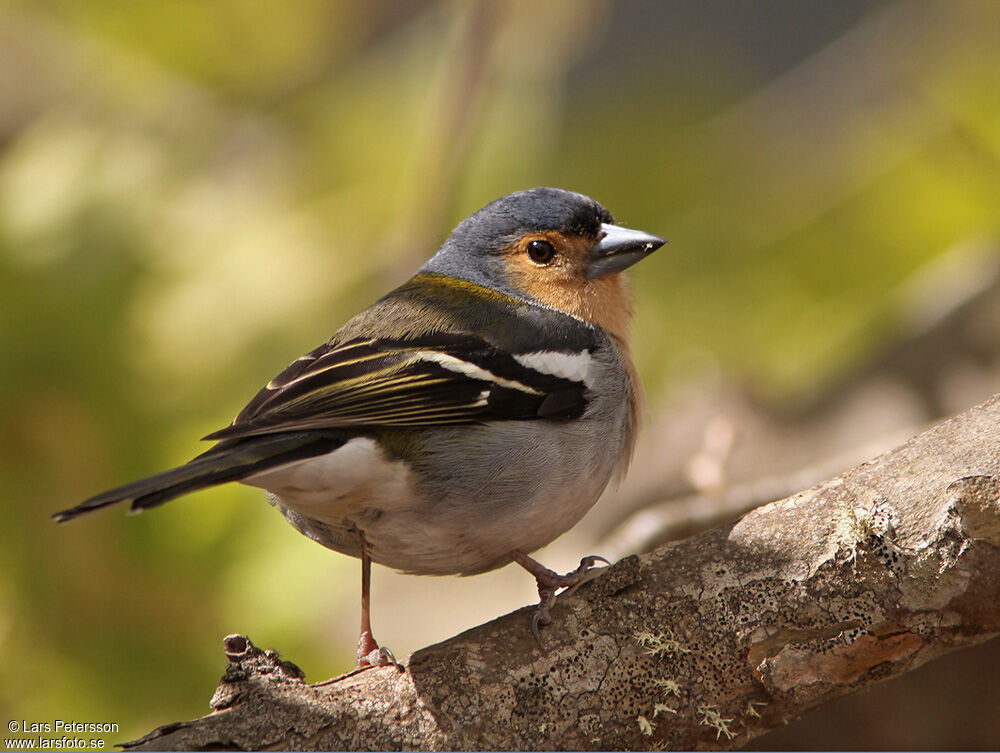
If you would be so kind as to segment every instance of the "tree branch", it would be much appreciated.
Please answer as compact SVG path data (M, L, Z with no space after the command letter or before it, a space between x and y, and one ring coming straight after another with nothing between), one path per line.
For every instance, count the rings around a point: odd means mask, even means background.
M628 556L574 594L560 599L539 648L529 631L526 608L414 653L404 674L385 667L312 687L293 666L235 636L226 641L231 663L213 699L214 713L198 720L164 726L125 748L171 750L240 748L323 749L710 749L735 747L831 699L907 671L953 649L981 642L1000 632L1000 400L999 396L830 481L748 513L739 521L640 556Z
M883 437L877 441L799 469L789 474L769 476L739 483L716 490L707 490L665 499L657 504L645 504L619 524L602 539L602 551L610 558L617 559L630 553L650 551L663 544L699 533L741 516L765 504L796 493L864 460L893 447L913 432L895 432L892 437Z

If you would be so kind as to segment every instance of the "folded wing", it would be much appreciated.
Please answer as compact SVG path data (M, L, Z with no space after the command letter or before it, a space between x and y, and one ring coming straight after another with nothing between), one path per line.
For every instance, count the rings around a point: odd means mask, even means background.
M409 427L413 428L498 420L568 419L580 416L586 406L586 382L574 371L559 373L548 366L554 358L571 358L566 354L532 354L531 358L504 353L476 336L439 333L409 340L363 339L324 345L293 363L254 397L230 426L205 438L222 439L308 429Z

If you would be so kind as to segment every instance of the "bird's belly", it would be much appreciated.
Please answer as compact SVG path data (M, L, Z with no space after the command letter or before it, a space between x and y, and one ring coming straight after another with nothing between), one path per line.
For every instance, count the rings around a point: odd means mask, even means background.
M387 458L372 439L358 436L328 454L297 461L244 478L242 483L266 489L288 506L302 514L323 521L331 521L361 513L371 508L386 509L412 506L409 490L413 487L411 472L406 464Z
M272 502L299 531L330 549L359 557L362 534L374 562L414 574L476 574L508 564L510 549L530 552L545 545L576 524L596 501L607 484L619 456L612 444L594 442L582 424L566 435L535 422L507 422L479 431L467 426L460 430L439 429L425 444L440 450L410 465L387 457L371 439L356 438L328 455L301 461L251 477L244 482L269 490Z

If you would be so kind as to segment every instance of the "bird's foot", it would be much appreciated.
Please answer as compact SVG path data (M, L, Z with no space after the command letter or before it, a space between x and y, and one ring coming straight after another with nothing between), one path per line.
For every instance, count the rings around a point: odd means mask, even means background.
M545 567L530 557L517 550L510 552L512 559L534 576L536 580L540 601L532 617L531 630L536 640L541 644L539 626L549 624L551 620L550 611L555 602L557 590L561 588L569 589L564 593L570 593L595 574L591 569L598 562L610 563L602 556L592 555L583 558L578 568L568 574L560 574Z
M315 684L313 687L319 687L328 686L357 675L367 670L384 666L395 666L401 673L405 671L403 665L396 661L395 657L389 649L384 647L379 647L372 637L370 633L362 633L359 640L357 664L354 669L338 676Z
M354 672L381 666L395 666L400 672L404 671L403 666L397 661L392 653L388 648L379 646L369 631L363 631L360 636L357 651L357 663Z

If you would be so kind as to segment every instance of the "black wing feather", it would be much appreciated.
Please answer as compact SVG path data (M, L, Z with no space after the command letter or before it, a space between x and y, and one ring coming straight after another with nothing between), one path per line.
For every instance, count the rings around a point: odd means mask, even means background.
M361 339L321 346L289 366L254 397L230 426L205 438L220 439L310 429L421 427L478 422L489 420L569 419L581 415L586 406L586 388L583 383L536 371L476 336L438 333L405 340Z

